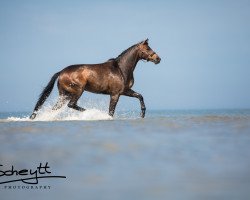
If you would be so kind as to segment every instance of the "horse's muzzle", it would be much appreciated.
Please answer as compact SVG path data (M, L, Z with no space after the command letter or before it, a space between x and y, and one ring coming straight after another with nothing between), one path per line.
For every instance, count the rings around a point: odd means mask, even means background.
M156 64L159 64L161 60L160 56L159 58L158 56L157 58L152 61Z
M150 55L149 58L153 63L158 64L160 63L161 59L154 51L153 55Z

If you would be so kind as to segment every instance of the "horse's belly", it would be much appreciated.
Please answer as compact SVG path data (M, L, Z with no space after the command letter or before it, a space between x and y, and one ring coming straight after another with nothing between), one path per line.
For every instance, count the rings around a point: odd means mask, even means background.
M92 84L88 84L85 86L85 90L89 92L100 94L109 94L108 88L100 85Z
M122 92L123 86L121 82L118 78L110 77L107 78L103 79L88 80L88 81L85 87L85 90L93 93L108 94L114 94Z

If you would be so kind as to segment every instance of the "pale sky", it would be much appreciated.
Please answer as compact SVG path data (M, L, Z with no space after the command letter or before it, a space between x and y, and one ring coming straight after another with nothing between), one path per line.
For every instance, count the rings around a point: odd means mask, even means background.
M47 84L53 74L71 64L94 63L104 62L110 58L115 57L128 47L149 37L149 45L160 55L162 62L158 65L142 62L138 64L134 74L135 78L134 90L142 94L148 109L189 109L234 108L250 108L250 5L250 1L156 1L61 1L7 1L0 1L0 93L0 111L27 111L31 112L43 87ZM120 101L117 108L139 109L138 101L124 96ZM84 103L84 98L103 99L109 99L101 95L90 95L86 93L82 96L80 103ZM58 94L55 86L53 95Z

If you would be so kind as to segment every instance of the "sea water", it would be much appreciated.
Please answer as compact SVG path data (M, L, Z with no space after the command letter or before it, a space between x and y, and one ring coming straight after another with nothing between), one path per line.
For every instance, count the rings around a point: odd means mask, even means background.
M48 163L53 174L66 176L66 179L40 179L38 185L52 187L48 189L11 189L4 188L5 184L0 184L0 191L1 199L31 199L59 199L118 200L141 199L145 200L152 199L186 199L250 199L250 110L148 110L144 119L139 118L139 110L133 111L120 111L112 118L105 111L97 109L90 109L82 113L65 108L53 112L48 109L41 111L35 120L29 120L29 113L24 112L14 113L0 113L0 159L1 169L13 166L19 169L36 167L40 163ZM20 182L7 184L9 186L28 185Z

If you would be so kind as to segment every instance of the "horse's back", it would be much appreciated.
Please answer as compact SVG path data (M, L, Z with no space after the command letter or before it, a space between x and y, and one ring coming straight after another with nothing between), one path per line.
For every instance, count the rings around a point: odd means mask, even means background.
M115 59L112 58L107 61L102 63L94 64L76 64L70 65L64 68L61 72L72 72L85 69L85 68L89 70L101 70L99 71L108 70L112 70L112 71L116 68L118 67L117 62L116 63Z

